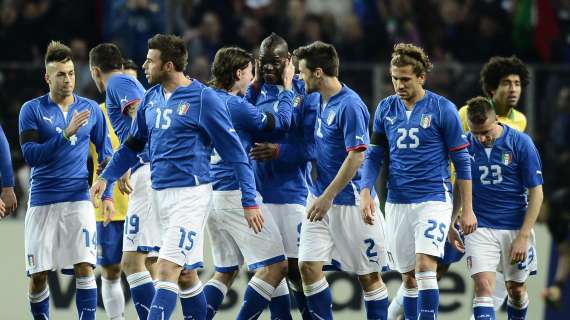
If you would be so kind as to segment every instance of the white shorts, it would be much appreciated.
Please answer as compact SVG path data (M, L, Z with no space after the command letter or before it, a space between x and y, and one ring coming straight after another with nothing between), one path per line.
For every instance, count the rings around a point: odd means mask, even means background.
M452 202L449 200L445 202L432 201L410 204L402 204L386 203L386 218L388 251L388 255L391 269L394 269L401 273L405 273L415 269L416 259L416 254L425 254L438 258L442 258L444 254L445 243L451 219L452 209Z
M283 243L278 229L271 215L267 213L263 204L261 208L265 221L261 232L257 234L249 228L245 218L241 199L242 193L238 190L233 191L213 191L213 208L208 219L207 228L210 239L215 269L219 272L230 272L238 270L240 265L247 261L249 271L286 260L284 252ZM262 203L260 195L256 202Z
M41 206L29 207L26 212L25 223L25 248L26 270L29 275L39 272L69 267L79 263L88 263L95 265L97 260L96 251L96 224L94 207L90 201L77 201L75 202L64 202Z
M131 183L133 187L133 191L129 196L129 205L125 219L125 229L123 233L123 251L156 252L160 249L160 221L156 212L151 210L150 199L149 195L152 194L150 175L150 164L145 164L134 172L131 177Z
M267 209L264 214L267 212L266 216L271 215L277 226L281 235L286 256L289 258L298 258L301 227L306 211L306 207L298 204L270 204L264 203L262 208Z
M302 226L299 253L299 261L321 261L327 264L332 261L334 266L343 271L353 272L359 275L369 274L375 272L380 272L385 268L387 260L385 244L383 219L376 219L374 226L363 223L360 206L333 205L321 221L310 222L305 216ZM310 203L315 199L311 198L307 207L310 208ZM382 213L378 211L375 216L379 217Z
M483 272L502 272L506 281L525 282L530 274L535 274L537 270L537 256L534 231L532 231L529 241L529 248L526 262L520 262L515 264L511 264L510 253L511 245L518 233L518 230L505 230L486 228L477 228L475 232L466 236L465 244L467 263L471 275Z
M149 196L152 193L150 171L150 164L145 164L134 172L131 177L131 181L133 188L133 192L129 195L128 209L125 219L125 223L123 235L123 252L159 252L161 236L160 231L160 223L159 218L155 211L151 211L151 200Z
M203 266L204 229L212 204L212 184L198 185L200 186L189 187L171 188L160 190L152 190L152 202L151 207L154 212L159 215L161 228L161 245L158 258L170 261L186 269L195 269Z

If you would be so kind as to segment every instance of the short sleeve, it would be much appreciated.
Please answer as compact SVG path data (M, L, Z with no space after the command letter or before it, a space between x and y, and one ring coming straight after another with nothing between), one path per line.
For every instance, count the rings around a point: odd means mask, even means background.
M519 142L519 148L520 165L523 184L526 188L532 188L543 184L543 179L540 156L535 146L530 137L523 133Z
M339 123L342 128L343 132L345 147L347 151L357 150L361 151L366 149L369 142L368 127L369 115L362 101L356 101L356 99L347 100L341 111L339 119Z
M454 104L445 99L441 99L440 102L441 105L440 108L441 128L444 140L449 151L456 151L464 148L469 145L462 127L460 118L456 108Z

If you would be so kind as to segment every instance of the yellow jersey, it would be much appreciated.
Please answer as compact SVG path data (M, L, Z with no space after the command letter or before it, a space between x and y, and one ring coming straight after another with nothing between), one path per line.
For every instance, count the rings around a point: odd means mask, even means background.
M128 196L123 194L119 191L118 187L115 183L113 190L113 197L115 213L111 221L124 221L126 215L128 204ZM120 142L118 138L113 129L109 119L106 107L104 103L99 105L102 110L107 123L107 125L109 132L109 137L110 137L113 150L117 150L120 146ZM93 177L94 181L98 176L97 174L98 168L98 158L96 150L94 145L90 142L90 154L93 160L94 168L94 172ZM102 214L100 208L96 208L96 222L102 222L103 220Z
M526 116L521 112L513 108L512 108L510 112L505 117L499 116L498 117L499 122L517 130L523 132L526 130L527 122ZM459 114L464 132L468 132L469 130L467 122L467 105L464 106L459 109Z

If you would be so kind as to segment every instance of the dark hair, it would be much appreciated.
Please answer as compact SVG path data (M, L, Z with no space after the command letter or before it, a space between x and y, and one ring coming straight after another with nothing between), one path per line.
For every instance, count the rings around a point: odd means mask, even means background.
M122 66L124 70L133 70L138 71L140 67L131 59L124 59L122 62Z
M283 46L285 50L285 52L288 52L288 45L285 39L273 32L271 34L262 41L260 47L266 48L272 47Z
M184 41L180 37L173 35L157 34L148 40L148 49L155 49L160 51L160 58L163 64L169 62L169 61L173 63L176 71L181 72L185 70L188 62L188 53Z
M339 70L339 58L336 49L331 45L320 41L316 41L308 45L297 48L292 54L299 60L305 60L307 68L314 71L317 68L321 68L326 75L335 77L338 76Z
M504 57L496 56L491 58L483 67L480 74L480 80L483 92L490 97L492 96L491 92L497 89L502 78L506 76L514 74L515 75L519 75L522 87L526 87L529 82L529 71L523 62L514 55L510 57Z
M89 55L89 61L90 65L96 67L100 68L102 72L106 73L115 70L121 70L123 62L122 54L118 46L112 43L101 43L96 46L90 50Z
M434 65L430 62L429 58L422 48L408 43L397 43L394 47L390 64L397 67L403 67L409 65L411 65L416 76L429 73L432 69Z
M467 117L470 122L474 124L481 125L487 121L488 117L494 113L494 107L491 101L487 98L480 96L467 100Z
M46 50L45 59L45 65L46 65L52 62L59 62L63 63L72 60L72 53L71 49L67 46L58 41L51 41L48 46Z
M230 90L236 81L237 80L236 75L237 70L243 70L251 63L253 63L254 59L252 54L238 47L225 47L217 51L211 68L212 78L210 84L215 87L221 89Z

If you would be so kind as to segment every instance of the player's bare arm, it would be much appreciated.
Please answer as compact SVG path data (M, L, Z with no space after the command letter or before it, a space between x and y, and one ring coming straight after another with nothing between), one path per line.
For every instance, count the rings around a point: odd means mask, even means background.
M90 189L91 199L95 208L99 208L99 203L101 199L102 195L105 190L107 186L107 180L101 177L98 177Z
M132 193L133 189L132 184L131 186L130 180L131 170L129 169L117 182L118 187L120 192L123 194L128 195Z
M256 233L260 233L264 223L264 219L261 211L260 208L244 208L244 213L246 220L248 223L249 228L254 229L252 230Z
M7 215L16 210L17 206L17 199L14 191L14 187L3 187L1 191L1 199L4 203L5 204L6 212L5 214Z
M458 218L461 211L462 204L461 203L461 194L458 186L456 181L453 188L453 203L451 223L447 237L447 241L455 247L459 251L463 253L465 252L465 248L459 232L455 226L456 221Z
M374 223L375 217L374 219L375 211L375 205L371 195L371 192L369 188L363 188L360 193L360 204L362 215L364 222L368 224L373 225Z
M460 193L462 212L460 219L460 224L465 236L475 231L477 227L477 220L473 211L472 204L472 184L471 180L467 180L457 179L456 183L458 187Z
M543 194L542 185L539 185L528 190L528 205L523 224L511 246L510 254L512 263L526 261L528 252L529 240L532 231L537 219L543 199Z
M351 180L354 176L364 160L365 156L364 150L351 150L348 154L336 176L330 184L325 190L322 195L315 200L308 211L307 218L312 222L321 220L330 208L335 197Z

